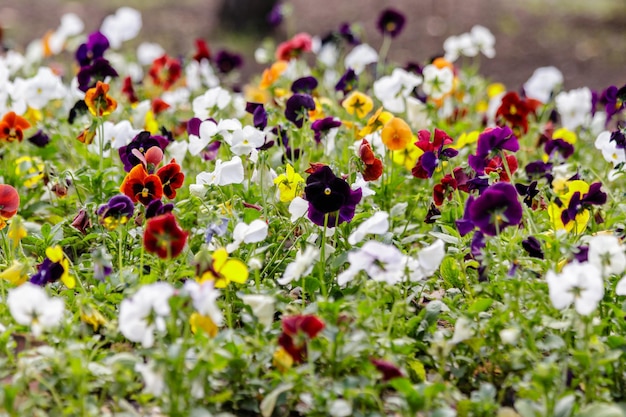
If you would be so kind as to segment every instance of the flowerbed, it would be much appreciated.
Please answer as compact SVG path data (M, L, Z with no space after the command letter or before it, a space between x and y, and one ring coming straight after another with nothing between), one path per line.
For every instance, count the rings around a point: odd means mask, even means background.
M322 39L301 33L276 46L266 42L254 55L267 69L244 84L237 78L243 59L230 51L214 52L200 39L193 51L165 52L159 45L143 43L133 56L123 48L141 29L141 15L124 7L105 19L99 31L84 35L82 20L67 14L58 29L31 44L24 54L7 50L0 58L0 312L2 361L0 399L4 415L376 416L385 415L472 416L623 416L626 330L623 177L626 143L623 111L626 88L562 90L563 76L555 67L539 68L523 86L506 87L479 76L479 56L495 57L495 38L482 25L445 41L442 54L429 62L400 66L387 61L386 54L405 24L402 14L389 8L377 20L384 41L377 52L361 38L358 26L347 24ZM271 19L279 25L282 16L278 8Z

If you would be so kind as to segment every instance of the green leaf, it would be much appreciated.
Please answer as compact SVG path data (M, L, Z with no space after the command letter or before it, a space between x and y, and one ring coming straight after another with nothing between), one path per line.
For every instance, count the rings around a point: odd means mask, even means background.
M287 391L291 390L294 386L291 382L286 384L281 384L263 399L260 405L261 415L264 417L270 417L272 414L276 405L277 400L280 394Z
M582 408L581 411L574 416L578 417L625 417L626 415L619 406L613 404L599 403L593 403L589 405Z
M486 311L493 303L493 299L489 298L479 298L468 308L467 312L469 313L473 313L474 314Z
M572 413L575 402L576 397L572 394L564 397L559 400L556 405L554 411L554 417L569 417Z

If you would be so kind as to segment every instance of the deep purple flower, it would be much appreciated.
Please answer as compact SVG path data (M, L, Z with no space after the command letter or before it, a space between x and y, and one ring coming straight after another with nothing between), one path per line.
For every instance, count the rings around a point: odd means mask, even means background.
M618 88L615 86L608 86L601 94L598 100L599 104L604 105L606 114L607 116L606 121L607 125L614 116L624 109L624 101L619 99Z
M106 77L117 77L118 73L105 58L95 58L91 64L81 67L77 75L78 86L81 91L85 92L89 89L95 86L97 81L104 81Z
M211 161L216 159L219 149L221 146L222 142L217 140L216 140L212 142L200 153L205 161Z
M405 64L404 69L408 72L410 72L421 76L422 74L423 69L421 65L415 62L411 61Z
M132 152L136 150L143 154L150 148L154 146L159 146L163 151L169 143L168 139L162 136L152 136L150 132L146 131L143 131L136 136L128 145L119 148L119 155L122 162L123 162L125 171L128 172L135 166L143 162Z
M569 158L574 152L574 146L570 143L560 138L552 140L549 140L545 143L544 148L545 153L551 158L555 152L556 153L560 154L563 159Z
M333 117L328 117L316 120L311 124L311 128L315 133L314 137L316 142L320 143L322 139L322 135L330 131L331 129L339 127L342 124L340 120Z
M576 216L584 210L590 209L592 205L603 205L607 199L607 194L600 190L602 185L599 181L590 185L588 192L583 195L579 192L575 192L570 199L568 206L561 212L561 221L565 224L575 220ZM562 204L558 199L557 204Z
M282 22L284 17L283 11L283 7L282 3L278 2L272 7L266 18L267 23L271 26L275 27L279 26Z
M161 199L156 199L150 202L146 208L145 215L145 219L149 219L163 214L171 213L174 208L174 204L170 203L164 204Z
M306 76L308 77L303 77L296 80L292 83L291 90L294 93L300 93L311 94L316 87L318 86L318 82L316 78L312 76Z
M121 194L113 197L105 204L101 205L97 210L97 214L100 220L100 223L104 225L107 229L111 230L115 229L118 225L127 223L129 219L133 216L135 207L131 199L125 195Z
M258 129L262 130L266 128L268 116L263 104L261 103L247 102L246 107L246 112L247 112L253 115L253 125Z
M535 197L539 194L539 190L537 189L537 185L538 185L537 181L532 181L528 186L524 184L518 183L515 184L515 187L519 195L524 197L523 201L528 207L533 208L534 202Z
M35 134L28 138L28 141L38 147L45 147L50 141L50 139L48 135L43 132L43 130L39 129Z
M473 230L474 230L475 226L470 217L470 208L473 204L475 200L474 196L469 196L468 200L467 200L465 205L463 217L460 219L455 221L458 230L460 235L464 236Z
M200 126L202 122L203 121L199 118L195 117L190 119L187 122L187 133L190 135L200 136Z
M38 271L30 279L30 283L41 286L45 286L46 284L58 281L64 274L65 270L62 264L58 262L54 262L47 257L46 257L42 263L38 266Z
M541 245L538 239L533 236L529 236L528 238L522 241L522 246L529 256L534 257L540 259L544 259L544 254L541 248Z
M306 179L305 193L306 199L309 203L308 218L318 225L323 226L325 216L328 215L327 227L333 227L344 222L350 222L354 216L356 205L360 202L362 195L362 189L352 190L347 182L341 178L335 176L330 167L324 165L319 168Z
M76 59L81 67L91 64L93 60L103 57L104 53L110 46L109 41L103 33L96 31L89 35L86 43L81 44L77 50L75 55Z
M540 160L539 160L528 163L525 167L525 171L528 179L531 180L538 180L544 178L546 178L550 184L553 178L552 172L553 164L551 163L546 163Z
M362 42L354 32L353 33L352 26L348 23L345 22L340 24L338 32L340 37L344 39L349 45L358 45Z
M480 231L476 231L473 236L470 245L470 252L474 258L479 258L482 254L482 249L484 249L486 245L484 234Z
M220 73L227 74L236 69L240 68L243 64L243 59L239 54L230 52L225 50L221 50L216 54L215 59L215 63Z
M582 245L578 247L576 252L574 253L574 257L579 263L583 263L588 261L588 258L589 246L585 245Z
M620 129L619 129L612 132L609 140L611 143L611 141L616 143L616 148L621 149L626 149L626 136L622 130Z
M285 112L285 117L293 123L299 128L302 127L304 120L308 119L308 111L315 109L315 103L311 95L295 93L287 100Z
M484 234L493 236L502 231L505 227L517 225L521 222L522 216L522 207L517 197L517 192L511 184L503 182L499 182L488 187L477 199L473 201L469 207L469 218L474 225Z
M405 24L405 17L402 13L390 8L382 11L379 17L377 26L380 32L384 35L388 35L394 38L400 34Z
M517 138L508 126L501 127L489 128L480 134L478 139L476 155L470 155L468 159L469 164L478 174L482 175L490 157L506 150L513 152L519 151L519 143Z
M337 91L342 91L346 95L352 91L357 84L359 79L358 76L354 70L349 67L342 76L337 83L334 88Z

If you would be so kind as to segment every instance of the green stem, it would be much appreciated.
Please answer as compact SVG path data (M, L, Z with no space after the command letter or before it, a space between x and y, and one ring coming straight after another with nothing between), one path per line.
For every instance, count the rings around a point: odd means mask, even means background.
M329 215L327 212L324 216L324 223L321 241L320 256L320 260L318 269L319 273L320 288L322 292L322 296L326 299L328 295L325 279L326 257L325 258L326 235L328 225Z

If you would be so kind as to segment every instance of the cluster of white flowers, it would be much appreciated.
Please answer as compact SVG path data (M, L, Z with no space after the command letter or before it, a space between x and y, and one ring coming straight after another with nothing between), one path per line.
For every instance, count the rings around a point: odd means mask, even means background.
M455 62L461 56L474 57L481 53L489 58L495 58L495 38L490 30L480 25L476 25L469 32L456 36L451 36L444 41L445 59L450 62Z

